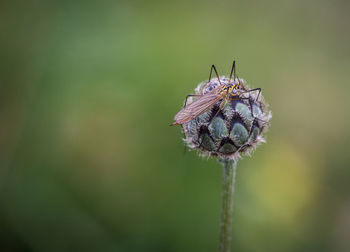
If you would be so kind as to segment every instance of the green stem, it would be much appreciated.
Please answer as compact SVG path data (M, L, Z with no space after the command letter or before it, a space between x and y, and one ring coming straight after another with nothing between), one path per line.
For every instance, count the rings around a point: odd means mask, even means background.
M219 160L223 167L222 188L222 209L220 226L220 230L219 251L222 252L229 252L231 243L231 225L232 221L233 203L234 186L235 182L236 170L237 162L233 160Z

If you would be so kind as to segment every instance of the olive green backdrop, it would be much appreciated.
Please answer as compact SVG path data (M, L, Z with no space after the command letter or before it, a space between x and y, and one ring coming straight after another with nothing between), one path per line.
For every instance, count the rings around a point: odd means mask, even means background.
M259 147L251 158L245 157L238 165L233 224L233 251L249 252L280 251L350 251L350 225L349 84L350 62L349 3L345 1L250 1L1 1L0 6L0 150L0 251L10 252L29 251L136 251L217 251L221 200L221 169L215 160L203 160L193 152L184 152L180 127L169 127L174 115L181 107L185 98L199 82L208 78L210 65L215 63L220 74L229 74L233 58L237 60L237 73L253 87L261 87L273 113L270 130L267 135L267 143Z

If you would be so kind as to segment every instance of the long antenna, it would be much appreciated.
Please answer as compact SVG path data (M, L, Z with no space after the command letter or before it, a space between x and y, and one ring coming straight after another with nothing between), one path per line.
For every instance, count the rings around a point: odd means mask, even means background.
M235 60L233 60L232 68L231 71L229 80L229 84L232 78L232 74L234 74L234 82L236 78Z

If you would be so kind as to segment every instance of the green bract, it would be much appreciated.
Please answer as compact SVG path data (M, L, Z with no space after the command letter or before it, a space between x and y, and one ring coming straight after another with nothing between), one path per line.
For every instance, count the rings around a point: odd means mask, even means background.
M211 108L190 121L182 125L185 138L184 140L191 149L196 149L205 155L214 156L219 156L226 159L235 159L239 157L241 153L249 154L258 144L265 141L261 134L268 128L268 122L271 117L271 112L267 110L267 105L264 101L262 95L257 99L258 91L243 94L241 97L246 99L226 101L218 112L220 101ZM200 83L195 91L197 95L203 95L209 92L219 85L217 79L212 79L210 82ZM243 79L239 79L242 91L248 89ZM220 78L222 84L228 83L228 79L224 77ZM188 104L196 100L192 97L188 99Z

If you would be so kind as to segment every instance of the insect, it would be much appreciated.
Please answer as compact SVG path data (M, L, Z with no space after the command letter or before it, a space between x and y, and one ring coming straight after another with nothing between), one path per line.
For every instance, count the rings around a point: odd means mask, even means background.
M218 103L219 104L219 108L216 115L212 118L215 118L218 113L223 107L227 101L248 99L250 98L242 96L243 94L255 91L259 91L256 100L256 102L261 92L261 88L256 88L248 90L242 85L240 79L236 77L235 61L233 61L232 67L229 79L222 77L221 81L214 64L211 67L208 83L210 82L211 78L212 70L214 69L219 84L215 87L209 87L203 94L189 95L186 98L185 104L183 108L174 116L174 122L170 125L180 125L188 122L210 109L213 106ZM198 98L191 103L187 105L187 99L194 96ZM233 79L231 78L233 73Z

